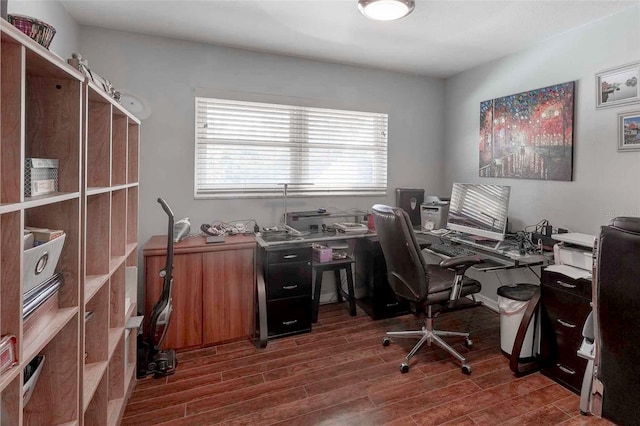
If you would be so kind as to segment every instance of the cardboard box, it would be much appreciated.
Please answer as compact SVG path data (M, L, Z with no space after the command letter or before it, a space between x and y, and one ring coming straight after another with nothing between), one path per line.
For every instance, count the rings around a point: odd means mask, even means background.
M312 258L314 262L323 263L329 262L333 260L332 255L332 249L328 247L322 246L313 246Z
M43 228L25 227L25 230L33 235L33 245L37 245L48 242L65 234L63 230L54 230Z

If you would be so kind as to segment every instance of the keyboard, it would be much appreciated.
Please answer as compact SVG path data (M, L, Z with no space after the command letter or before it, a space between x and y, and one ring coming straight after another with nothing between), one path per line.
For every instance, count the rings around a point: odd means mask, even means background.
M460 245L453 245L445 243L435 243L428 247L428 249L436 253L444 255L449 257L466 256L472 256L478 254L471 250Z

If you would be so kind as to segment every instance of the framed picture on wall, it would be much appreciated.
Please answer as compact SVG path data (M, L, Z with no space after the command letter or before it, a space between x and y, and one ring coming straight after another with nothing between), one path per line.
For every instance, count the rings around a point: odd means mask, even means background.
M571 181L573 176L573 140L574 98L575 82L567 82L481 102L480 113L479 176L484 177Z
M626 112L618 114L618 151L631 151L640 150L640 110L636 111Z
M613 106L623 105L640 102L640 62L628 64L605 70L596 74L596 108L601 108Z

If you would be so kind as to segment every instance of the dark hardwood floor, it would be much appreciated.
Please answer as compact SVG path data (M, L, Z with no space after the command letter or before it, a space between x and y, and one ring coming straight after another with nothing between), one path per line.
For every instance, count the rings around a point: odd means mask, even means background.
M214 424L271 425L375 425L382 424L405 425L447 424L464 425L555 425L612 424L596 418L581 416L578 409L579 397L538 373L516 379L510 372L507 359L500 352L499 315L485 307L445 314L436 320L436 329L471 332L475 346L470 350L463 348L462 339L447 339L467 357L473 369L470 377L462 374L458 362L439 348L425 346L413 360L408 374L399 373L399 364L417 340L394 340L390 346L384 348L381 343L385 330L419 329L421 321L412 315L374 322L359 308L357 317L349 317L345 303L321 306L319 319L312 332L270 341L266 349L256 349L251 342L241 342L179 353L179 364L175 375L162 379L146 379L138 383L124 412L123 425L210 425Z

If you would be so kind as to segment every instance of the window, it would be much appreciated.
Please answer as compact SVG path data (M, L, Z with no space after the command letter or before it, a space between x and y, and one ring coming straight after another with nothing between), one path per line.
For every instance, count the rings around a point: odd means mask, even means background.
M289 195L385 195L387 183L387 114L208 98L196 96L195 185L195 198L280 196L283 190L283 183L300 184L289 186Z

